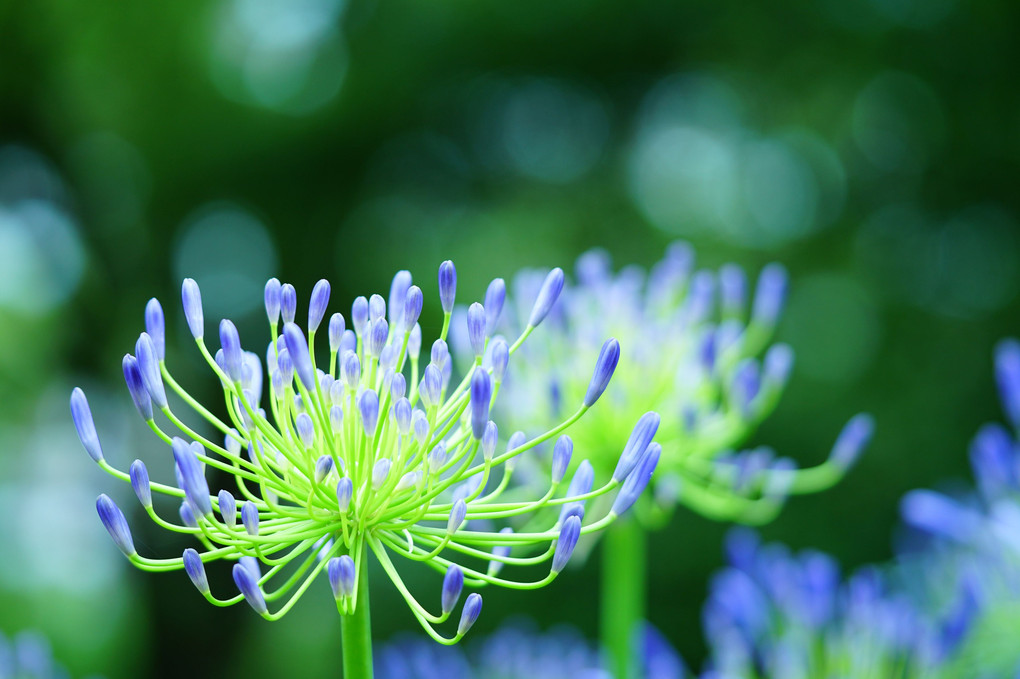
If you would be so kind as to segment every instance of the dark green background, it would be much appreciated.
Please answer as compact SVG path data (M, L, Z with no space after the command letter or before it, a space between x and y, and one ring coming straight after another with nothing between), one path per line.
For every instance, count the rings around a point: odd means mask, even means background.
M106 416L129 437L116 462L126 468L144 432L120 383L120 356L134 346L146 299L157 295L167 308L170 361L179 377L213 400L215 383L199 372L178 307L180 278L193 262L176 259L191 214L211 202L228 201L260 219L276 253L269 272L295 284L302 301L320 276L332 279L334 307L346 311L354 295L385 291L395 270L409 268L426 293L425 319L437 326L435 271L442 258L457 262L463 300L481 296L488 279L528 266L572 265L575 256L593 246L606 247L618 264L653 264L676 234L658 226L635 202L628 174L646 95L665 78L681 73L723 84L740 100L742 134L775 140L794 128L823 140L845 173L845 199L834 203L832 222L766 244L715 234L708 223L689 236L704 264L738 261L755 272L767 261L780 260L791 270L793 299L779 336L793 344L799 359L788 394L756 439L807 464L822 459L843 421L862 409L876 414L875 444L842 485L822 496L795 499L765 537L833 552L849 567L891 556L898 499L908 489L967 476L966 442L981 423L998 416L990 366L995 341L1020 332L1017 164L1020 153L1020 91L1016 87L1020 11L1014 3L958 0L862 0L770 3L633 1L358 0L334 7L328 30L319 26L318 54L344 72L337 92L300 111L293 102L260 106L213 47L228 3L0 0L0 148L31 148L63 189L40 195L72 218L84 265L59 303L32 312L0 296L1 489L71 478L83 499L71 505L94 529L80 555L113 550L94 517L90 497L112 487L69 437L49 467L29 467L22 444L42 403L55 404L37 427L71 429L62 401L73 384L110 384L117 396ZM76 673L95 671L111 677L282 673L292 677L338 674L339 624L324 582L279 624L265 624L244 607L226 610L208 607L184 577L123 570L88 596L48 584L25 588L17 578L0 579L0 630L41 627ZM600 145L582 172L553 181L522 172L499 148L500 97L537 84L580 95L601 126ZM720 564L721 527L682 511L651 545L651 617L690 660L702 658L699 611L709 573ZM548 625L565 619L592 636L597 562L538 593L489 592L478 630L489 630L508 614L523 612ZM372 606L379 640L415 625L396 593L378 576ZM577 121L528 109L532 145L553 144ZM183 549L134 516L137 541L165 554ZM236 317L245 343L261 352L264 329L257 312ZM8 536L0 554L12 570L22 569L19 542ZM17 163L0 190L0 209L16 197ZM211 254L243 267L244 242ZM231 587L226 570L213 574L214 586Z

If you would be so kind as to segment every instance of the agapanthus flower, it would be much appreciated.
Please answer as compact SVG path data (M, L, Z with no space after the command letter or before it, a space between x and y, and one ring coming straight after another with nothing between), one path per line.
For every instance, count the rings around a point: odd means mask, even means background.
M503 299L487 300L469 321L475 354L460 383L451 382L452 358L446 344L456 292L456 271L449 260L439 268L439 290L444 316L443 329L421 364L422 293L405 270L394 276L388 303L379 295L354 299L349 322L338 312L326 319L330 288L325 280L317 282L309 298L307 332L297 324L297 295L293 286L271 279L264 290L271 338L264 359L244 349L233 322L219 322L220 349L213 356L205 341L205 323L198 284L186 278L182 291L184 315L198 349L223 387L224 404L203 407L172 377L166 361L165 320L159 301L150 300L145 312L146 330L123 361L125 380L140 415L171 451L175 483L153 482L145 465L137 459L126 473L106 462L83 392L77 388L71 396L71 410L84 448L103 470L131 484L144 510L160 527L194 536L199 543L176 558L155 558L138 553L123 513L106 494L97 501L99 516L117 545L136 566L149 571L184 570L206 600L220 606L246 601L261 616L272 621L284 615L324 570L344 622L345 664L348 647L369 644L366 561L372 552L429 636L445 644L459 640L477 619L483 603L477 591L462 597L462 589L492 584L526 590L548 584L563 570L580 535L600 530L624 512L648 483L660 450L643 429L625 452L629 472L596 484L586 461L573 476L554 475L538 497L503 499L519 456L544 441L558 438L594 404L613 372L620 346L609 339L591 377L592 390L569 417L537 436L512 435L504 443L489 413L511 359L547 314L558 296L563 272L553 271L537 293L528 325L512 343L492 334L490 320L498 318ZM410 593L393 556L422 564L443 576L432 613ZM239 594L215 594L206 575L207 563L229 560ZM503 525L506 519L548 507L558 508L541 528L518 533ZM595 521L584 510L585 502L620 488L612 508ZM206 435L178 415L178 405L191 407L217 435ZM550 564L546 575L534 579L514 580L512 567ZM166 496L179 503L173 519L158 511L154 495ZM455 633L445 636L436 631L464 601ZM211 469L230 479L230 485L216 491L206 475ZM315 344L325 329L328 353ZM371 675L364 663L356 676Z
M9 638L0 630L0 679L65 679L70 676L67 670L54 659L52 648L48 639L37 631L24 630Z
M1005 339L995 350L995 376L1007 424L984 424L970 444L970 458L976 488L956 488L952 493L918 489L905 495L900 507L909 531L903 538L905 582L911 583L914 596L926 603L930 616L942 616L947 622L940 649L945 663L940 677L1013 677L1020 673L1020 646L1016 641L1020 625L1020 414L1020 342Z
M779 677L786 679L869 679L879 677L916 678L929 677L938 663L936 650L941 626L925 615L906 594L890 584L887 574L875 567L865 567L843 581L837 564L829 555L809 549L795 555L780 544L761 545L751 529L733 529L727 541L728 567L713 577L702 617L712 656L702 679L753 679Z
M743 269L730 263L717 271L695 270L693 249L678 241L648 273L633 265L614 274L607 252L595 249L578 258L575 283L565 282L562 297L550 313L547 333L522 349L523 364L507 381L500 411L520 428L564 417L588 391L588 383L578 378L577 370L600 353L601 337L608 334L620 340L619 368L607 397L612 407L571 431L575 442L590 452L595 471L612 474L635 419L649 410L662 414L656 439L662 446L662 459L646 509L671 509L676 502L710 518L756 524L773 519L787 493L815 492L836 483L854 462L871 436L871 417L862 414L850 420L826 461L811 469L800 469L765 446L740 451L740 445L776 406L792 369L793 351L787 344L769 344L786 299L787 275L779 264L769 264L761 272L753 292ZM524 327L528 301L543 281L541 272L525 270L514 281L509 327Z
M502 626L487 636L475 639L464 648L435 646L418 637L400 637L383 646L376 657L376 679L564 679L609 679L610 675L603 667L600 653L573 628L562 626L539 632L529 621L515 620Z
M657 428L662 458L652 492L639 504L633 520L608 531L603 549L602 640L613 659L614 676L624 679L634 674L636 661L629 641L643 617L645 539L640 529L662 526L678 504L713 519L760 525L774 518L790 494L820 491L838 482L866 446L874 427L869 415L852 417L837 438L826 462L802 470L791 460L763 446L741 451L740 446L777 404L792 369L793 351L785 344L769 344L786 298L787 274L777 263L763 268L753 292L743 269L731 263L716 271L694 269L693 249L685 243L675 243L648 273L631 265L614 274L607 253L596 249L579 257L574 283L565 282L561 299L550 312L549 331L522 350L523 364L507 381L501 413L519 429L562 418L577 400L587 398L590 386L573 373L601 351L598 338L608 333L620 339L619 365L611 388L605 394L610 406L571 432L578 446L588 450L595 473L620 476L619 447L624 446L636 417L640 427ZM528 302L543 279L540 273L528 270L514 279L512 312L504 322L510 327L524 327ZM544 479L544 469L557 469L554 449L536 475Z

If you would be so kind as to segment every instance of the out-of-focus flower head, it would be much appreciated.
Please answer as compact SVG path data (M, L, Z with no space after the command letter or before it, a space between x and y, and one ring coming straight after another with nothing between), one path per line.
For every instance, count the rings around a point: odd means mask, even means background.
M716 271L694 269L694 252L683 242L670 245L665 257L647 272L633 265L614 273L607 252L593 250L578 258L574 283L566 283L560 301L550 310L549 332L523 348L521 366L507 380L500 410L515 427L524 428L565 415L578 399L584 399L590 384L576 377L577 368L597 356L602 337L608 333L620 340L619 369L606 397L610 406L572 432L576 442L590 452L595 470L613 474L619 447L624 444L635 418L646 410L662 415L657 441L662 444L662 463L655 482L654 503L643 502L638 514L647 518L672 509L677 502L711 518L761 524L774 518L788 494L819 491L838 481L866 446L873 428L871 417L859 414L846 425L826 462L807 470L763 447L740 451L739 446L776 406L792 368L793 352L786 344L769 344L784 304L788 278L782 266L771 264L763 269L753 290L743 269L731 263ZM507 325L521 328L529 317L526 304L543 281L542 272L524 271L515 278ZM454 344L465 341L455 334Z
M810 549L796 555L780 544L760 545L756 534L748 529L733 529L727 540L728 567L713 577L702 617L712 656L705 679L777 677L800 679L895 677L928 677L935 664L939 630L903 593L895 592L879 570L866 567L842 582L837 564L830 556Z
M945 492L922 489L911 491L902 499L901 510L907 529L903 539L905 581L913 584L914 594L927 604L930 615L945 617L946 623L940 649L945 661L944 676L957 677L984 676L1016 676L1020 669L1020 645L1016 642L1020 621L1020 397L1020 342L1007 338L995 349L995 377L1007 424L989 423L980 429L970 445L970 459L976 487Z
M83 391L75 389L71 397L72 417L85 450L104 471L131 484L144 510L159 526L195 537L201 549L187 548L179 558L154 558L138 553L123 512L106 494L98 498L97 511L115 543L137 567L151 571L184 570L205 598L219 607L245 601L266 620L281 618L324 570L342 615L355 612L365 581L367 553L373 553L424 629L438 642L453 643L463 636L479 616L483 602L477 592L466 596L455 634L445 637L434 629L455 611L464 588L492 584L527 590L548 584L563 570L581 535L604 528L632 505L648 483L659 459L659 445L650 441L656 429L642 420L622 454L619 472L597 487L587 461L568 479L565 474L574 446L562 432L594 405L614 372L620 345L606 340L583 398L578 397L573 413L535 438L513 435L499 453L499 431L488 415L512 357L550 311L562 288L563 274L556 268L536 291L528 324L512 344L492 333L504 302L496 280L483 304L471 304L466 324L474 354L459 383L451 383L451 356L446 344L456 292L456 270L449 260L440 266L438 283L445 322L423 365L420 360L422 293L405 270L394 276L388 303L379 294L355 299L349 323L337 312L325 323L330 283L319 280L310 295L306 330L296 324L297 294L293 287L271 278L264 291L271 338L263 363L258 355L244 350L236 327L229 319L219 322L220 349L212 355L205 342L205 322L198 283L186 278L182 290L183 312L198 349L223 387L224 404L203 406L171 376L166 360L165 320L160 302L151 299L145 311L146 330L123 362L125 380L140 416L172 452L174 483L151 481L146 465L136 459L126 473L107 462ZM544 441L556 438L560 461L538 497L504 498L517 458ZM391 555L426 565L443 576L435 614L412 595ZM206 563L230 560L239 594L223 597L212 593ZM560 511L536 529L517 533L501 522L548 507ZM505 577L503 567L549 563L548 574L535 581ZM618 489L612 507L599 519L584 521L586 501ZM231 487L212 491L206 471L231 479ZM196 429L181 418L184 405L208 424ZM168 518L154 495L172 499L179 518ZM315 339L326 331L329 349L317 351Z
M593 646L572 628L562 626L541 632L528 620L516 620L501 627L486 637L477 638L464 649L436 647L417 637L399 638L381 648L376 657L376 679L560 679L567 677L582 679L610 679L610 674L603 668L600 655Z

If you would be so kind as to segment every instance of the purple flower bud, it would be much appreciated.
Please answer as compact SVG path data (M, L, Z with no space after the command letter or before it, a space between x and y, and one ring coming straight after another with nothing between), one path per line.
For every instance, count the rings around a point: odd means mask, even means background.
M982 427L971 443L970 450L970 459L974 475L983 496L989 500L995 500L1005 491L1015 488L1018 482L1017 474L1019 470L1014 467L1013 443L1007 430L999 424L989 424Z
M372 477L372 488L377 491L381 488L388 478L392 465L392 461L387 458L379 458L373 466Z
M204 475L204 470L193 449L182 439L175 437L172 442L173 455L181 476L181 484L188 500L201 515L208 516L212 514L212 505L207 482Z
M411 359L417 359L420 353L422 337L420 325L416 323L412 329L408 339L407 350L407 356Z
M654 412L648 412L640 418L634 428L622 453L612 479L619 482L627 478L638 462L652 440L658 428L660 421L659 415Z
M386 344L388 336L388 325L385 319L381 318L371 322L371 327L368 336L366 346L368 354L378 358Z
M874 420L872 416L862 412L850 419L840 433L830 454L829 458L834 464L843 469L847 469L852 466L868 444L874 431Z
M329 415L330 426L334 434L340 434L343 430L343 410L341 406L337 405L330 406Z
M604 343L597 360L594 372L584 399L584 405L589 408L598 400L605 390L617 366L620 354L620 348L617 339L611 338Z
M101 445L95 427L94 422L86 396L80 388L76 387L72 392L70 400L70 407L73 421L82 444L90 456L96 463L104 459Z
M1020 342L1014 339L1007 339L1000 342L995 349L995 376L1004 411L1011 424L1015 427L1020 428Z
M439 267L438 279L439 291L442 308L446 315L452 312L455 300L457 279L456 270L452 261L446 260Z
M532 310L528 325L532 327L537 327L547 315L561 293L564 283L564 275L563 270L557 267L552 270L547 276L540 290Z
M151 421L153 417L152 405L150 397L145 387L136 359L129 354L125 354L122 362L123 374L131 396L136 408L145 421Z
M424 443L430 432L430 425L424 412L419 409L415 409L412 414L412 428L415 439L420 444Z
M406 393L406 379L402 373L395 373L390 380L390 389L391 397L395 403L404 397Z
M329 474L332 470L334 465L332 457L328 455L322 455L317 459L314 474L315 483L317 484L322 482Z
M363 296L358 296L352 304L352 310L351 317L354 330L358 337L363 337L364 333L364 329L368 322L369 318L369 304L367 299Z
M697 354L699 362L704 371L710 375L714 374L718 349L717 339L718 335L714 328L707 328L698 342Z
M476 439L480 439L484 433L489 417L489 411L492 392L492 383L491 378L485 371L475 369L470 385L470 404L472 433Z
M441 603L443 614L447 615L455 608L463 589L464 579L462 568L455 564L451 564L448 568L445 574L442 587L441 599Z
M101 521L115 543L126 556L131 557L137 553L134 547L130 529L122 512L112 499L105 494L101 494L97 499L96 507Z
M752 314L752 321L770 328L775 325L781 312L785 299L787 284L787 275L785 269L777 263L773 263L766 266L761 272L755 293Z
M374 323L384 318L386 314L386 304L383 298L377 294L373 294L369 299L369 303L368 307L369 311L369 320Z
M594 470L589 460L583 460L579 465L573 476L565 497L577 497L591 492L594 481ZM562 524L569 515L576 515L583 520L585 500L577 500L569 503L564 503L561 509L558 521Z
M552 460L552 481L555 485L561 482L570 463L573 449L573 440L567 435L562 435L555 443Z
M580 536L581 526L581 519L575 515L571 515L566 520L561 527L560 534L557 540L552 563L551 572L557 574L561 572L569 560L575 548Z
M749 358L741 361L735 369L731 389L735 397L736 404L745 418L751 416L755 399L760 391L761 379L757 362Z
M151 337L155 347L157 359L162 362L165 358L165 319L162 307L157 299L153 298L146 304L145 315L145 321L146 331Z
M297 299L296 289L290 283L281 285L281 312L283 323L293 323L296 317Z
M741 313L746 302L747 294L747 282L745 274L742 268L735 264L726 264L720 269L719 274L720 291L723 313L728 316L737 315Z
M793 350L787 344L777 344L770 347L765 356L762 379L764 383L775 388L784 386L788 379L794 360Z
M131 485L138 499L142 506L147 508L152 506L151 490L148 472L144 463L140 460L136 459L131 465L129 469L129 476Z
M198 528L198 523L193 511L191 505L188 501L183 501L179 508L179 514L183 525L190 528Z
M336 600L353 596L356 577L356 567L352 558L348 554L330 559L327 565L327 572L330 585Z
M266 615L268 611L263 594L258 584L258 578L246 567L240 563L234 565L232 572L235 583L249 605L260 615Z
M428 460L430 473L437 474L447 461L448 456L446 446L440 441L429 454Z
M487 461L492 459L498 440L498 429L496 424L490 420L485 426L484 432L481 438L481 445L484 459Z
M247 501L242 505L241 514L242 522L247 533L252 536L257 536L259 531L259 517L258 510L255 504L251 501Z
M450 356L448 346L446 342L441 339L436 339L432 346L430 355L431 359L431 363L440 368L444 367Z
M421 478L421 471L412 471L404 474L400 479L396 485L393 492L397 494L414 487L418 484Z
M654 442L649 444L633 473L627 476L613 504L611 512L617 516L622 516L634 503L646 488L657 465L661 454L661 446Z
M404 323L404 316L406 309L406 303L412 283L412 277L409 271L402 270L397 272L392 280L388 299L389 323L394 330L401 329L409 329L417 319L417 315L412 323Z
M308 323L308 329L309 333L314 333L318 328L324 316L328 303L330 295L330 285L328 281L324 279L320 279L314 286L309 300Z
M458 627L458 635L462 636L466 634L477 620L482 610L482 598L480 594L474 592L469 594L463 607L460 621Z
M151 339L147 333L142 333L136 343L136 354L139 370L144 384L154 405L160 409L167 408L167 400L154 345Z
M487 574L494 577L501 571L504 564L501 560L507 557L511 554L511 546L508 544L498 544L493 547L492 554L493 558L489 563L487 570ZM513 533L513 529L509 526L505 526L500 531L500 535L508 535Z
M451 536L461 527L465 520L467 509L466 504L463 499L459 499L454 504L450 512L447 528L447 534Z
M210 594L210 589L204 565L198 552L192 548L188 548L184 550L183 556L184 570L198 591L203 594Z
M492 369L493 380L498 384L501 383L506 373L509 357L509 348L506 341L501 337L496 337L489 345L490 359L489 364Z
M185 317L191 333L196 340L202 339L204 335L204 320L200 290L197 283L192 278L187 278L183 280L182 289L182 301Z
M484 351L486 336L486 317L484 307L476 302L471 304L467 312L467 326L470 345L476 357L481 357Z
M281 381L285 387L291 385L293 381L294 371L293 361L288 350L285 348L280 351L277 361L278 371L281 377ZM281 337L285 342L285 337ZM282 395L282 389L279 394Z
M428 409L439 405L442 385L442 376L440 370L435 365L430 363L425 369L419 386L419 390L423 403Z
M940 493L918 488L907 493L901 501L901 513L905 522L918 529L968 544L981 529L984 517L972 509Z
M315 431L314 424L310 416L307 412L301 412L295 419L295 427L302 444L306 449L313 447L315 440Z
M342 339L345 332L345 321L343 315L338 312L331 316L328 327L328 339L331 353L336 353L339 351Z
M421 290L418 286L411 286L407 291L404 303L403 327L408 332L417 322L423 307L423 294Z
M237 330L233 323L225 319L220 322L219 331L221 344L223 351L224 364L227 374L233 382L240 382L242 378L243 354Z
M375 435L379 414L379 402L377 393L372 390L366 390L358 397L358 405L364 431L366 436L370 438Z
M353 496L353 483L351 479L345 476L338 481L337 490L338 508L341 513L347 513Z
M316 374L312 364L307 342L304 335L298 326L292 322L286 322L283 330L289 356L302 384L310 391L314 392L316 388Z
M265 286L264 295L265 307L269 323L273 326L276 326L280 318L281 306L281 282L275 277L268 280Z
M225 525L231 527L236 524L236 500L229 491L223 489L218 492L218 508Z
M511 435L508 441L506 451L507 452L511 451L525 444L527 440L526 434L522 431L517 431Z
M492 280L487 289L484 302L485 314L485 332L486 336L491 336L495 331L505 300L506 290L505 281L501 278L497 278Z
M394 415L398 430L401 436L407 436L411 428L412 408L407 398L401 396L394 404Z

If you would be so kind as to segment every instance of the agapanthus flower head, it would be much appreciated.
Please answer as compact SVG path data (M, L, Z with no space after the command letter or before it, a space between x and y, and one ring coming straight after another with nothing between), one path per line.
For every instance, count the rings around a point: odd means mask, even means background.
M838 676L853 679L873 677L927 678L937 662L934 651L940 631L904 593L893 590L882 571L868 566L842 581L836 562L827 555L810 549L795 555L781 544L762 545L750 529L733 529L727 540L728 567L713 577L703 613L705 632L712 652L705 677L815 679Z
M464 649L439 647L426 643L419 637L399 637L382 647L376 657L375 676L380 679L610 679L611 675L603 666L601 654L576 631L568 627L556 627L544 632L537 630L531 621L515 620L484 637L477 638ZM653 676L649 679L682 679L678 677Z
M904 580L913 584L915 598L925 602L928 615L943 621L937 654L945 661L944 676L1015 676L1020 670L1020 647L1015 642L1015 632L1020 622L1020 490L1020 342L1007 338L995 348L995 378L1007 424L989 423L980 428L970 445L970 460L976 487L955 487L951 493L920 488L904 495L900 511L907 528L902 538Z
M600 380L579 379L577 370L593 361L615 375L605 397L613 406L573 430L572 435L599 473L628 472L637 461L633 455L618 456L636 419L649 410L662 414L656 438L661 445L661 467L656 476L658 506L648 504L639 517L660 516L678 503L713 518L760 524L773 518L788 494L819 491L839 480L867 444L873 427L869 415L852 419L836 443L828 460L815 468L801 469L776 455L734 451L775 407L791 372L794 352L784 344L769 344L784 304L788 276L778 263L764 267L753 290L743 269L730 263L717 271L695 270L693 249L685 243L675 243L649 272L633 266L614 273L607 253L597 249L579 257L572 282L556 271L547 278L537 271L524 271L514 279L505 327L522 327L535 316L530 301L550 290L563 290L555 304L542 304L550 330L521 350L527 359L507 378L498 410L514 427L526 430L544 419L551 422L568 414L577 401L598 399L607 385ZM464 346L470 339L454 333L455 345ZM620 343L602 346L606 335L613 335Z
M71 397L72 415L84 447L102 469L131 484L145 512L161 527L194 536L200 544L177 558L154 558L137 552L123 511L105 494L97 502L100 518L118 546L138 568L154 571L184 569L203 596L218 606L245 601L267 620L282 617L325 569L341 615L358 611L369 552L373 554L427 632L442 643L460 640L482 612L482 599L476 591L461 597L461 589L495 584L522 589L542 587L561 573L581 535L602 529L622 514L649 482L660 452L645 421L625 453L629 469L595 485L591 464L584 462L568 483L565 478L571 459L588 453L564 434L600 397L615 369L620 346L610 338L587 369L589 386L576 397L572 413L537 436L513 435L499 453L500 431L489 415L512 357L552 309L563 285L563 273L554 270L536 292L530 320L513 343L492 334L503 306L505 287L500 279L489 285L484 304L474 303L465 330L471 337L469 359L460 382L452 381L452 362L446 342L456 290L456 269L445 261L438 274L444 327L425 359L420 358L422 293L405 270L395 275L387 304L382 296L358 297L352 305L350 330L340 312L328 317L328 350L315 342L330 304L330 284L319 280L310 296L307 328L297 326L297 291L273 278L264 289L270 341L263 360L244 348L237 326L225 319L218 322L219 350L207 347L200 289L194 280L185 280L182 291L184 314L198 349L222 387L225 407L200 405L170 373L166 360L163 309L155 300L146 307L146 329L123 364L127 386L143 420L171 451L164 469L150 469L137 460L126 474L105 461L84 393L76 388ZM517 459L546 440L557 440L557 467L537 497L504 497ZM433 614L409 592L394 556L423 565L445 576L434 597L441 611ZM230 561L238 593L223 595L211 591L205 567L220 559ZM551 507L547 523L517 532L504 525L509 519ZM596 520L584 508L587 501L619 489L620 501ZM524 582L507 577L507 569L549 563L548 575ZM444 637L434 628L454 615L457 602L462 602L456 633ZM195 428L178 414L182 404L208 423ZM164 516L161 497L172 498L179 521ZM150 471L175 479L171 484L150 480ZM230 488L216 488L209 482L226 478Z

